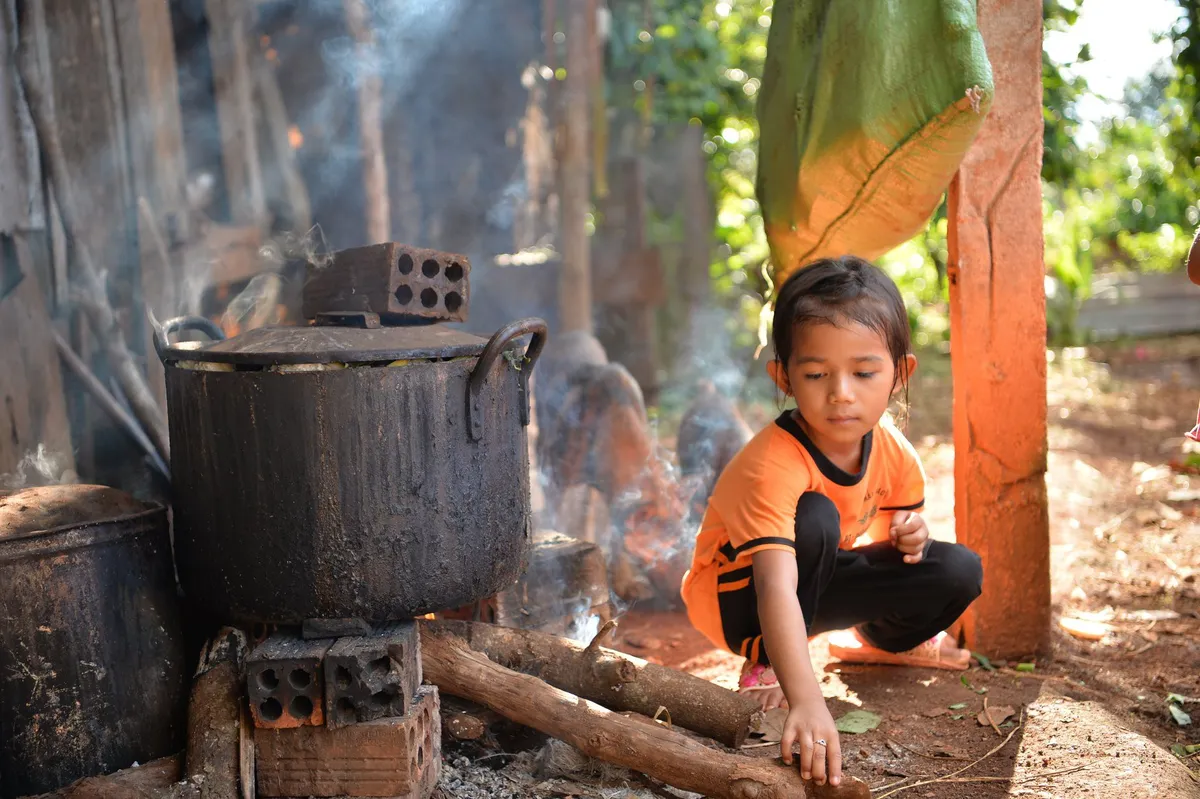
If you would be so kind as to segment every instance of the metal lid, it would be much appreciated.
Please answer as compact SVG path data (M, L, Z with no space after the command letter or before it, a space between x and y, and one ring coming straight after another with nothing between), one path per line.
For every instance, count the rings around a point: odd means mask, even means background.
M0 492L0 540L60 529L118 520L162 509L161 505L141 501L122 491L104 486L71 484L38 487L11 492Z
M267 366L287 364L362 363L390 362L397 360L438 360L451 358L479 356L487 343L485 339L441 324L414 326L381 326L377 315L369 314L325 314L315 325L300 327L267 327L255 329L230 339L212 342L183 342L166 346L165 339L170 332L185 329L200 329L213 336L213 326L205 320L191 319L173 320L165 325L158 353L165 362L194 361L226 363L244 366Z

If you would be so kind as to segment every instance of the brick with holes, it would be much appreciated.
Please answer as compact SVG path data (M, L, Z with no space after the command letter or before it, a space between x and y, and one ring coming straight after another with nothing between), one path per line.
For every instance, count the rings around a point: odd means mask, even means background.
M422 686L417 692L409 713L401 717L386 718L337 728L323 727L304 727L292 729L256 729L255 734L257 794L262 797L387 797L394 799L427 799L433 792L440 774L441 742L439 697L435 686Z
M403 621L376 629L369 635L342 637L326 653L324 663L326 724L333 727L407 714L422 677L419 653L419 637L417 625L412 621ZM401 655L397 660L389 655L389 648Z
M328 640L306 641L294 634L276 633L262 642L247 656L246 665L247 692L253 720L256 727L271 728L291 728L303 726L321 726L324 722L324 699L322 661L332 642Z
M306 272L302 309L305 318L312 319L324 312L370 312L378 314L385 324L406 319L465 322L468 314L470 261L463 255L411 247L393 242L340 250L330 260L309 262Z

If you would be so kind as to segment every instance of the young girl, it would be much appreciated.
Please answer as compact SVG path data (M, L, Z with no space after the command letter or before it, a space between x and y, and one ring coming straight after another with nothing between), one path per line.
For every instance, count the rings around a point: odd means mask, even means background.
M779 290L774 317L775 359L767 366L773 380L797 405L755 436L728 465L717 481L698 534L692 565L681 589L691 622L714 643L748 658L741 680L742 690L752 691L766 709L787 703L789 710L781 742L783 760L791 764L793 745L798 743L803 778L840 784L841 761L838 736L809 659L808 638L826 631L854 628L847 644L829 647L843 661L964 669L970 656L942 634L981 592L982 572L979 558L964 546L931 540L919 512L924 503L924 472L915 450L884 413L895 394L906 387L917 363L909 348L908 316L896 285L877 267L853 256L815 262L792 275ZM853 546L865 534L872 544Z

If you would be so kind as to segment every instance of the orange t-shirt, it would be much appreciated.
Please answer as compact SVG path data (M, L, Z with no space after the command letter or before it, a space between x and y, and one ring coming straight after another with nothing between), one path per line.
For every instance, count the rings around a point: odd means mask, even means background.
M795 551L795 511L801 494L816 491L835 502L841 521L841 548L849 549L864 535L873 542L887 540L891 517L896 511L920 509L924 503L925 474L914 448L886 415L864 438L862 464L858 474L849 474L832 463L813 443L788 411L756 435L729 463L716 482L698 533L691 568L683 579L682 594L691 623L716 645L726 648L718 604L718 592L741 590L748 584L753 553L766 550Z

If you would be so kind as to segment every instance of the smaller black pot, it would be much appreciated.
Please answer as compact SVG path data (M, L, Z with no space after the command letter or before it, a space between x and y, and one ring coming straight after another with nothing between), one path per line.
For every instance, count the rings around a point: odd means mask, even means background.
M0 799L54 791L78 779L108 773L182 750L185 738L187 668L179 604L174 581L165 507L140 502L114 488L74 485L31 489L0 496L0 667Z

